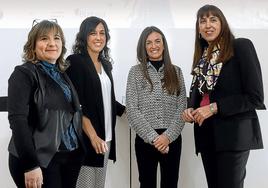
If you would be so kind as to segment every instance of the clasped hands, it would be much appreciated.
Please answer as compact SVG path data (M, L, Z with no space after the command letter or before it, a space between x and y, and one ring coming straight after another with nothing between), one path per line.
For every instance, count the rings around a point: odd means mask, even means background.
M154 147L160 152L163 154L167 154L169 151L169 144L170 142L167 136L163 134L162 134L158 136L157 136L155 140L153 142Z
M217 107L216 103L213 103L215 110L216 111L212 112L210 105L206 105L198 108L194 110L193 108L189 108L185 110L184 111L182 115L182 119L186 122L191 123L195 122L196 123L200 126L203 124L204 120L210 117L216 113L217 113Z

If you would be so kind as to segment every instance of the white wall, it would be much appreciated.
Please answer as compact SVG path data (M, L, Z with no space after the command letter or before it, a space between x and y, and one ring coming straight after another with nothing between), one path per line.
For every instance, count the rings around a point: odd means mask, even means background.
M132 188L138 188L138 179L134 149L134 132L132 132L131 145L129 139L130 133L126 118L118 118L117 129L117 152L118 160L115 164L109 163L106 188L126 188L130 187L130 178L132 183ZM117 100L121 102L124 100L127 75L131 66L136 64L136 47L138 39L142 29L126 28L122 29L111 29L111 41L110 46L112 50L112 56L114 60L114 68L113 73ZM21 64L22 47L26 39L27 35L28 29L0 29L0 39L1 43L0 48L1 55L0 68L0 96L5 96L7 93L7 80L15 65ZM183 146L181 162L179 185L183 188L206 188L206 182L200 158L194 154L194 149L192 125L187 124L184 129L182 134L183 138ZM189 91L190 81L191 83L190 69L192 61L193 46L194 40L194 29L165 29L161 28L165 34L168 41L171 56L172 56L173 63L181 67L183 71L186 83L187 91ZM248 162L247 175L245 183L245 188L254 188L258 183L258 188L267 188L268 182L266 172L268 168L268 148L262 150L252 151ZM255 45L262 68L265 94L265 104L268 105L268 56L267 52L268 36L268 29L237 29L233 32L240 37L247 37L251 39ZM7 188L13 188L14 186L9 174L7 156L7 146L10 136L9 126L6 112L0 112L0 121L0 182ZM259 114L264 141L264 145L268 146L268 115L267 111L260 111ZM69 29L65 28L64 30L67 43L67 48L70 49L74 39L77 29ZM132 170L130 173L130 163L131 162ZM130 153L130 144L132 148Z

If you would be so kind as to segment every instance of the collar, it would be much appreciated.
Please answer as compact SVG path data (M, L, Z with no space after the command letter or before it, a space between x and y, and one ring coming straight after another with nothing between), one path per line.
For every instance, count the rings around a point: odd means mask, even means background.
M53 71L59 71L57 64L52 64L45 61L40 61L39 64L41 64L42 67L48 70Z
M150 61L148 61L147 64L147 68L151 68L149 67L153 68L154 67ZM162 65L159 69L159 71L163 69L164 67L164 61Z

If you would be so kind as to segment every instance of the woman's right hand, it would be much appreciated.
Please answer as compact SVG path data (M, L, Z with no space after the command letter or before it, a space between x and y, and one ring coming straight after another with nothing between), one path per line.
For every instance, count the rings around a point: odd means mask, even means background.
M35 169L24 173L25 180L25 184L26 188L41 188L43 183L43 178L42 171L40 167L36 168Z
M108 151L108 147L106 142L96 135L92 138L90 138L91 142L92 145L95 150L96 153L99 154L103 154Z
M83 123L83 129L86 134L90 140L92 145L94 149L97 154L103 154L108 151L108 148L107 143L98 136L89 118L85 116L84 115L82 119Z
M182 119L186 122L191 123L195 121L194 117L193 117L192 113L194 109L192 108L187 108L189 109L185 109L182 115Z

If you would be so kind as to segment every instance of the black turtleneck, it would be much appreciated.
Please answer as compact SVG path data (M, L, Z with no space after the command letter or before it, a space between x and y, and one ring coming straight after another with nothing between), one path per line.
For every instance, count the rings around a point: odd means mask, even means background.
M150 61L151 63L158 72L160 68L163 64L163 60L158 60L160 61Z

